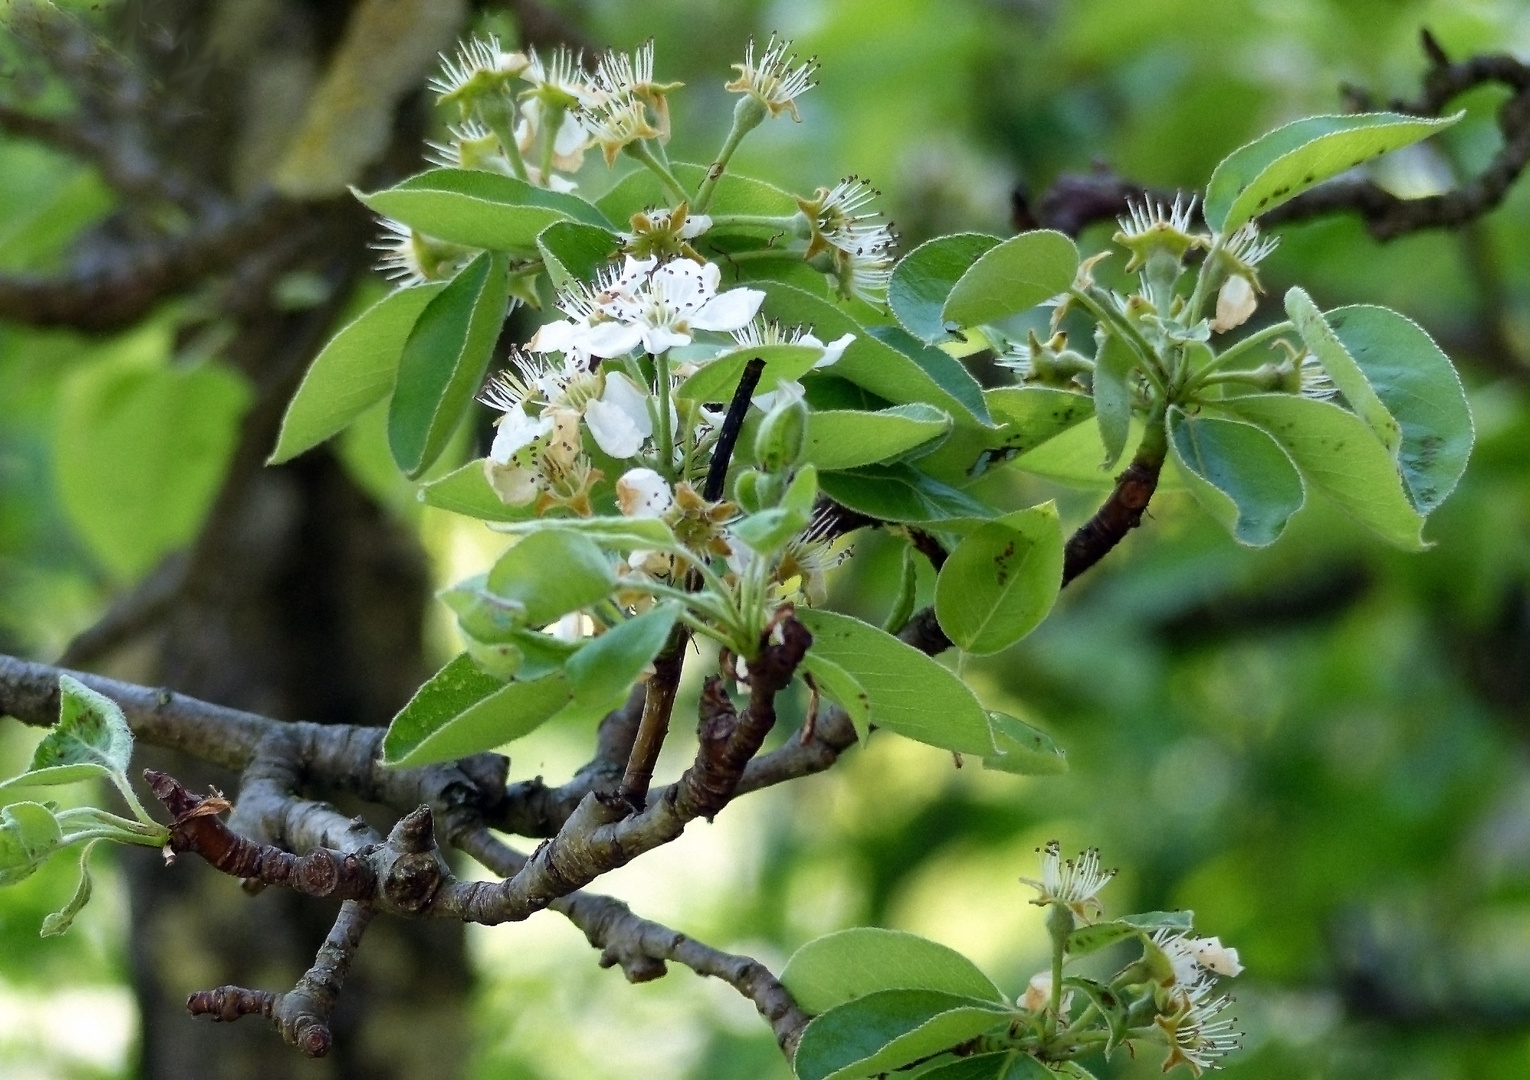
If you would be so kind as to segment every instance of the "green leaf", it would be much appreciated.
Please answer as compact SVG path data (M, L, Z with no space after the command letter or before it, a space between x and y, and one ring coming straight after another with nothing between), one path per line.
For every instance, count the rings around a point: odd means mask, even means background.
M1072 976L1064 979L1063 984L1078 991L1085 996L1105 1020L1109 1031L1109 1037L1103 1049L1106 1058L1129 1037L1128 1003L1106 985L1084 977Z
M466 654L461 654L426 682L391 723L383 741L383 764L392 767L410 767L447 761L492 749L532 731L570 701L571 690L562 675L552 675L532 682L506 682L481 673Z
M810 650L802 662L802 667L812 678L820 693L844 710L849 718L860 742L864 745L869 736L871 717L870 696L858 680L841 666Z
M41 864L62 842L62 833L53 812L45 805L33 802L19 802L0 808L0 886L15 884L32 875Z
M802 345L769 345L729 351L708 362L676 388L676 397L705 402L729 402L733 398L745 368L751 359L758 358L766 361L756 393L763 393L777 388L781 382L796 381L812 369L823 356L823 349Z
M928 345L896 326L873 326L867 331L875 338L892 347L913 361L945 392L961 404L965 411L985 426L994 426L988 413L981 386L965 365L941 349Z
M437 480L420 485L417 496L425 504L483 521L502 522L525 520L534 514L534 501L522 506L511 506L503 502L490 486L484 471L484 459L474 459Z
M852 617L820 610L799 609L797 615L815 637L809 655L826 659L851 675L870 698L872 723L903 735L943 749L982 756L995 754L987 716L970 689L948 669L893 636Z
M1056 1080L1056 1074L1030 1055L1014 1050L975 1055L955 1060L919 1074L919 1080Z
M1103 334L1096 356L1093 377L1093 400L1102 443L1106 449L1102 468L1112 469L1120 458L1130 432L1132 405L1131 373L1136 364L1136 355L1128 344L1116 333Z
M929 445L949 433L953 424L948 414L933 406L915 403L869 412L854 410L835 410L810 413L803 457L823 470L842 470L896 459Z
M66 674L59 675L61 700L60 719L37 746L29 770L85 764L98 766L110 773L126 774L133 748L133 737L122 710L115 702Z
M80 854L79 871L79 879L71 899L58 911L47 915L41 924L40 936L49 937L62 935L71 927L75 918L89 901L92 894L92 880L88 863L91 852L101 840L93 840L85 844Z
M625 692L665 645L680 614L679 605L666 602L639 616L626 620L585 644L567 662L564 669L576 703L587 705L604 703Z
M1279 443L1252 424L1205 415L1190 415L1173 406L1167 417L1170 448L1175 463L1194 497L1240 544L1264 547L1278 538L1290 517L1301 508L1306 498L1301 476Z
M669 526L657 518L611 516L584 518L538 518L494 525L497 531L518 535L530 535L545 532L555 532L586 537L603 548L614 550L652 549L675 552L681 549Z
M1071 957L1075 958L1093 953L1130 938L1146 940L1157 930L1166 928L1178 931L1189 931L1192 926L1192 913L1187 911L1151 912L1122 917L1114 920L1083 926L1069 934L1065 949Z
M938 524L949 519L987 519L997 516L997 511L957 489L947 486L903 462L887 465L871 465L848 471L826 472L819 478L820 486L827 495L848 508L884 521L926 524Z
M68 375L62 384L53 427L54 472L65 514L95 557L118 579L134 579L149 569L164 555L192 541L217 494L237 442L239 422L253 398L245 378L218 361L171 365L171 327L159 322L112 343Z
M402 353L389 414L388 431L390 448L400 469L413 480L422 474L442 452L484 379L509 303L507 263L502 254L482 253L469 263L427 304L410 333Z
M1224 235L1322 181L1390 151L1412 144L1456 123L1465 113L1438 119L1384 113L1308 117L1276 129L1233 152L1216 167L1207 186L1204 202L1204 216L1210 228Z
M563 615L595 603L605 597L615 585L615 573L599 545L588 537L572 531L550 530L530 534L508 549L488 572L486 586L494 595L524 605L527 626L541 626L551 623Z
M878 1075L949 1049L1004 1023L1010 1012L1002 1006L965 997L933 991L900 989L880 991L840 1005L814 1019L804 1031L793 1062L799 1080L847 1080Z
M1428 514L1452 492L1465 469L1474 438L1470 409L1461 382L1449 359L1423 329L1407 318L1382 306L1356 305L1327 312L1324 317L1338 340L1402 430L1398 459L1409 498L1420 513Z
M1049 735L1005 713L990 711L988 715L993 743L1003 753L986 755L983 760L985 769L997 770L1020 775L1053 775L1066 772L1068 768L1066 753Z
M953 550L938 574L935 593L935 610L942 629L960 648L981 655L997 652L1017 642L1038 625L1050 611L1060 589L1063 559L1061 527L1055 506L1049 502L986 524L964 538Z
M359 415L391 392L405 343L426 304L441 291L445 284L427 284L392 292L339 331L315 358L286 411L279 438L267 464L280 464L323 442L352 423Z
M536 246L542 256L545 269L554 287L562 288L571 280L587 282L593 280L597 272L620 252L622 244L620 238L606 228L577 221L560 221L548 226L537 235Z
M549 191L505 175L485 171L444 168L425 171L390 188L370 193L352 192L373 211L397 220L431 237L469 247L503 251L536 252L536 238L546 227L559 221L570 220L608 229L610 224L595 206L576 196Z
M749 515L733 526L733 532L746 544L758 552L774 552L807 526L818 491L817 469L812 465L808 464L798 470L778 506Z
M920 459L919 468L947 483L962 483L984 474L991 466L1032 450L1088 419L1094 412L1093 398L1082 393L1041 386L1009 386L985 390L984 395L991 416L1000 426L996 432L973 427L956 429L938 449Z
M966 957L942 944L902 931L865 927L858 927L831 933L808 942L794 953L779 977L800 1007L811 1014L823 1013L836 1006L877 991L903 989L935 991L1004 1004L1004 996L991 980Z
M1293 287L1286 294L1284 307L1306 345L1321 362L1323 367L1355 413L1368 425L1390 454L1396 457L1401 441L1401 426L1378 396L1365 374L1346 349L1311 298L1300 287Z
M794 196L774 185L732 172L726 172L718 179L708 211L712 215L727 214L785 216L797 213L799 209ZM648 209L671 206L674 198L664 190L653 171L639 168L619 181L595 203L611 222L626 226L634 214ZM671 170L684 188L695 191L709 170L709 166L675 161ZM713 232L740 227L715 225L707 235L710 240ZM769 231L766 226L751 226L752 231Z
M897 320L907 331L926 343L935 344L953 339L953 335L947 331L942 313L948 297L958 281L977 258L1000 243L998 238L980 233L960 233L936 238L917 247L900 261L894 269L888 291L888 302Z
M1421 534L1424 518L1411 505L1394 462L1361 419L1335 404L1287 394L1258 394L1228 398L1221 404L1227 411L1264 429L1286 451L1307 483L1335 501L1349 515L1397 547L1417 551L1428 547Z
M1072 240L1060 232L1041 230L1018 234L985 253L964 273L950 293L941 314L942 320L966 327L995 322L1024 312L1071 288L1079 263L1078 252Z
M883 341L830 302L794 286L772 281L755 282L755 286L767 293L762 308L765 314L787 326L801 325L812 330L821 341L832 341L849 332L857 335L830 372L894 403L925 402L949 412L958 425L990 427L986 414L979 416L912 358ZM941 373L950 371L942 364Z

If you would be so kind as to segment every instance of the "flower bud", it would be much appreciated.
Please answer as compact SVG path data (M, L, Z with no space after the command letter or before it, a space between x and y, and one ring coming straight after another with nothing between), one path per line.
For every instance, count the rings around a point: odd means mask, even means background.
M740 473L735 480L734 499L745 512L752 514L763 508L759 497L758 488L762 476L757 470L749 469Z
M769 473L779 472L794 465L801 455L805 442L808 409L800 399L781 400L766 416L758 429L755 440L755 457L760 469Z

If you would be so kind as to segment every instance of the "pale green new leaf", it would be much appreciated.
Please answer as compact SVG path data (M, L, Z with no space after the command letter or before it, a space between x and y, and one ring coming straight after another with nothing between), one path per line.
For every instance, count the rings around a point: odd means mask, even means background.
M71 927L74 920L91 898L93 885L89 865L89 858L94 847L102 841L93 840L85 844L80 854L79 869L79 879L74 892L63 908L46 916L40 926L40 936L47 937L62 935Z
M406 340L427 303L445 286L435 282L395 291L375 304L338 332L314 359L285 413L278 442L267 463L280 464L323 442L352 423L365 410L388 395L393 386Z
M919 467L937 479L950 484L960 484L982 475L991 467L1032 450L1087 420L1095 410L1092 398L1083 393L1042 386L1008 386L984 390L985 402L994 421L1000 425L997 431L972 427L955 429L939 448L920 458Z
M66 674L59 675L60 692L60 720L36 747L29 771L84 764L96 766L110 774L126 775L133 748L133 736L122 710L115 702Z
M1131 374L1136 364L1136 356L1132 349L1117 333L1102 334L1096 356L1093 377L1093 398L1096 417L1105 453L1102 468L1112 469L1120 457L1130 432L1132 397Z
M864 745L869 736L871 720L871 705L870 696L858 680L842 667L811 649L802 662L803 671L812 678L819 692L846 712L860 742Z
M916 649L881 630L848 616L820 610L799 609L797 616L812 632L814 640L809 655L821 657L843 669L863 688L870 701L872 724L943 749L983 756L995 753L986 714L972 692L950 671Z
M1314 354L1354 412L1368 425L1390 454L1396 458L1401 441L1400 425L1377 394L1371 383L1307 293L1298 287L1292 287L1285 296L1286 310L1308 349Z
M594 540L577 532L562 530L548 530L530 534L508 549L489 571L484 587L497 596L524 606L526 624L533 627L549 624L564 614L591 605L604 598L615 585L616 578L609 559Z
M352 192L372 210L397 220L430 237L470 247L503 251L536 252L536 237L550 224L567 219L609 229L611 225L594 205L578 197L539 188L512 177L487 171L445 168L428 170L387 189L370 193Z
M880 462L891 462L930 445L951 431L952 422L949 414L931 405L913 403L871 412L856 410L831 410L809 414L803 457L822 470L843 470Z
M1024 637L1043 620L1055 601L1060 588L1063 557L1061 528L1055 505L1048 503L1019 512L980 527L957 544L938 574L934 606L942 629L959 648L981 655L1000 651Z
M882 990L837 1006L813 1020L805 1029L793 1062L799 1080L850 1080L882 1074L956 1046L1004 1023L1011 1014L1003 1005L933 990Z
M899 323L910 333L925 343L936 344L954 338L946 328L942 312L952 289L977 258L1001 243L997 237L977 233L961 233L939 237L922 244L900 260L894 269L888 289L888 303Z
M1078 252L1072 240L1060 232L1039 229L1014 236L983 254L960 278L948 296L941 314L942 320L965 328L995 322L1026 311L1071 288L1079 263Z
M533 681L508 683L482 673L465 653L454 659L425 683L391 723L383 741L383 763L388 766L409 767L447 761L491 749L529 733L564 706L571 698L570 686L560 674Z
M625 551L642 548L674 552L682 550L669 526L657 518L611 516L584 518L541 518L492 524L496 531L520 535L554 532L585 537L604 548Z
M1002 753L986 755L983 759L984 768L1022 775L1053 775L1066 772L1068 768L1066 753L1048 734L1008 714L992 711L988 712L993 742Z
M1004 1003L1003 993L969 959L945 945L902 931L858 926L810 940L793 954L779 977L801 1008L812 1014L821 1014L836 1006L874 992L895 989L928 990Z
M520 506L511 506L501 500L490 485L484 471L484 459L475 459L436 480L422 484L418 490L418 497L424 504L487 522L504 522L526 520L535 514L535 500Z
M1311 116L1276 129L1231 153L1214 170L1204 197L1204 216L1211 229L1226 234L1320 182L1381 155L1419 141L1457 122L1465 113L1437 119L1386 113Z
M1221 405L1226 411L1265 430L1283 447L1308 484L1335 501L1346 513L1394 545L1407 550L1421 551L1428 546L1421 535L1424 518L1412 506L1394 461L1359 417L1333 403L1287 394L1260 394L1227 398Z
M15 884L31 876L46 858L62 844L62 833L52 810L47 806L33 802L19 802L0 808L0 886Z
M1264 547L1279 537L1290 517L1303 506L1306 492L1298 471L1279 443L1257 427L1247 423L1205 415L1190 415L1173 406L1167 417L1170 452L1194 498L1241 544Z
M564 668L575 702L582 705L598 705L610 701L627 690L668 641L681 610L675 603L666 603L617 625L585 644L567 661Z
M487 253L477 256L428 302L412 329L402 351L388 417L389 446L399 469L412 479L417 478L439 457L481 385L509 305L508 267L504 255Z
M780 383L798 380L812 369L823 356L823 349L802 345L766 345L731 350L706 363L676 388L676 397L705 402L727 403L732 400L748 362L755 358L763 359L765 364L756 393L762 393L779 388Z

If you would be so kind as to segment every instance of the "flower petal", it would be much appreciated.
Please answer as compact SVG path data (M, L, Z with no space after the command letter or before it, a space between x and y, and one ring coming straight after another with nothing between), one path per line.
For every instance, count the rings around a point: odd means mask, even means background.
M644 436L630 417L621 408L596 398L586 405L584 417L592 436L603 451L614 458L628 458L637 454L643 444Z
M669 485L659 473L652 469L641 467L627 471L617 482L616 487L618 503L623 514L630 517L660 517L673 505L674 497Z
M739 330L749 323L758 311L766 295L763 291L746 288L735 288L716 296L705 304L691 317L690 324L696 329L719 331Z
M553 429L553 419L545 416L533 418L519 408L508 412L501 418L488 456L489 460L501 465L509 464L514 455Z
M609 359L625 355L643 341L643 328L642 324L609 321L594 325L582 336L579 345L592 355Z
M815 369L831 366L839 360L848 346L855 340L856 335L852 333L847 333L824 347L825 352L823 357L814 364Z

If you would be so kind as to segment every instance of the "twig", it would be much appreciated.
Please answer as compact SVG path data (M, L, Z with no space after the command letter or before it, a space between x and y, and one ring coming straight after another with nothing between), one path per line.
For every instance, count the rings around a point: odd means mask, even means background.
M209 1015L216 1021L229 1021L257 1013L270 1019L285 1041L313 1059L326 1055L333 1042L328 1020L364 931L374 914L370 908L349 900L342 904L337 920L318 951L314 963L290 992L279 994L230 986L190 994L186 1007L192 1015Z
M676 626L664 648L654 659L654 672L645 685L644 706L619 790L621 799L635 811L641 811L645 805L657 760L667 735L684 663L684 648L689 636L684 627Z
M1164 457L1163 448L1150 446L1145 443L1126 470L1118 477L1111 495L1094 515L1071 535L1065 546L1062 584L1066 585L1101 560L1133 529L1139 526L1157 485Z
M757 356L747 362L721 425L703 488L703 497L710 502L720 501L725 493L727 471L753 395L762 375L766 362Z

